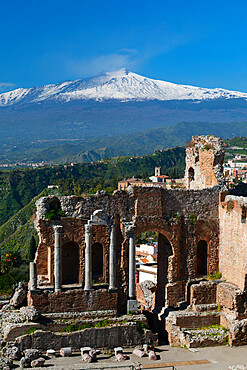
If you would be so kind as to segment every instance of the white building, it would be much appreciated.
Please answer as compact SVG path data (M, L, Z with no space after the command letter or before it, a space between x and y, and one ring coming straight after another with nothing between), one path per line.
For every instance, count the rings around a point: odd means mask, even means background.
M154 281L152 282L157 283L157 263L158 243L154 243L150 244L145 244L137 245L136 248L136 269L138 273L138 282L141 283L147 280Z
M148 253L146 254L150 255L157 255L158 251L158 245L156 244L142 244L138 246L137 244L136 248L136 252Z
M152 282L157 283L157 263L153 263L155 264L139 264L137 265L137 269L139 276L139 283L141 283L147 280L154 281Z

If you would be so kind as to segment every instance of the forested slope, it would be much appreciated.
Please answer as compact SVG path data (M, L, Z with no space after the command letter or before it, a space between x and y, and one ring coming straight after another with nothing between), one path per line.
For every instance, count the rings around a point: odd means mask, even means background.
M139 157L120 157L102 160L98 162L84 163L71 166L71 165L48 166L35 169L27 169L3 171L0 172L0 226L4 223L17 212L24 207L35 197L43 191L49 185L58 185L61 194L68 195L72 194L79 195L83 192L94 193L98 190L104 189L109 192L111 192L116 189L118 180L133 176L147 178L154 173L154 166L161 166L163 173L174 177L183 176L185 152L185 148L181 147L176 148L159 151L150 155Z

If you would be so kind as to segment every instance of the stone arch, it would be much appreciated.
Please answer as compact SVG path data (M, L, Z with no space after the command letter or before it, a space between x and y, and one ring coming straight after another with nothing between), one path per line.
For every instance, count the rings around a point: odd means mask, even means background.
M197 262L196 266L197 276L206 276L208 273L208 245L206 241L207 240L200 240L197 245L197 256L196 260Z
M56 197L54 197L50 200L49 205L49 211L53 211L57 212L61 207L61 205L60 200Z
M62 246L62 284L75 284L79 282L79 247L77 243L73 242L68 242Z
M98 242L97 242L92 245L92 278L95 280L102 280L104 276L104 249L102 244Z
M155 307L161 307L165 305L165 287L169 280L169 271L173 269L173 260L175 256L174 247L171 242L172 237L171 233L163 230L158 227L152 226L146 226L141 228L139 227L136 228L136 235L140 234L147 231L155 231L159 233L158 242L157 270L157 286L155 296Z

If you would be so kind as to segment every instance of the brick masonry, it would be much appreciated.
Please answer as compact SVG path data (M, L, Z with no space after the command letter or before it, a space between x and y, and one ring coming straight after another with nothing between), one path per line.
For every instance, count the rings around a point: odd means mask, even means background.
M208 281L202 281L198 284L192 284L190 288L190 304L193 305L211 304L216 303L216 298L217 286L214 282Z
M170 190L155 188L132 188L131 192L117 191L112 195L100 194L91 198L63 197L58 200L66 216L56 222L46 220L45 215L55 197L48 197L38 200L36 226L40 236L40 241L35 258L40 287L54 283L53 278L53 255L54 247L53 226L55 222L63 226L62 233L62 247L71 242L76 243L79 249L79 284L83 284L84 278L84 265L85 235L84 226L87 222L92 212L102 208L109 218L113 219L116 226L116 248L117 254L116 267L119 298L117 302L117 308L124 312L128 289L128 237L124 232L123 222L134 220L137 235L147 230L158 231L162 237L159 250L158 261L158 273L160 277L157 289L155 306L165 305L165 284L174 283L173 287L174 297L169 292L169 304L175 304L176 299L182 300L185 294L184 288L186 280L195 278L197 274L196 268L197 254L196 245L201 240L205 240L208 244L208 269L213 275L218 269L218 233L219 223L218 216L219 194L218 186L202 190ZM100 242L103 247L103 260L104 270L103 283L107 284L109 271L108 267L110 227L106 226L93 226L92 233L92 243ZM58 309L49 303L48 307L53 310Z
M117 292L109 292L105 289L100 289L86 292L82 289L73 289L63 292L54 293L49 291L35 292L28 292L28 306L34 306L40 313L57 312L74 312L87 311L108 310L115 309L117 306L118 295Z
M80 311L105 307L106 309L114 308L121 312L125 312L128 295L128 236L125 232L124 222L134 222L136 235L148 231L157 231L159 235L158 266L158 281L154 296L154 302L149 307L176 306L187 299L191 305L219 304L225 312L234 312L235 317L242 318L247 317L246 300L246 288L247 232L246 223L243 219L243 209L247 200L242 197L232 197L225 191L222 172L222 166L224 155L223 140L210 136L202 137L195 136L187 150L185 178L187 182L187 189L170 189L146 187L132 187L124 191L116 191L111 195L101 192L91 197L42 197L37 203L37 212L35 226L39 234L40 240L35 259L41 293L31 293L29 303L49 312L59 312L71 308ZM107 289L109 278L109 249L110 227L100 225L92 227L92 243L101 243L103 250L103 274L101 282L107 288L103 290L94 290L87 297L82 289L61 292L56 295L45 290L47 284L51 290L54 283L53 248L54 241L53 224L62 224L62 249L71 242L78 246L79 255L78 262L78 284L83 287L84 277L85 232L84 228L94 211L100 209L113 221L116 227L116 257L117 295L110 294ZM199 244L203 240L207 247L206 273L213 275L220 271L229 285L209 283L192 284L188 296L188 283L198 278ZM60 206L66 216L56 221L48 221L45 216L55 201ZM194 180L189 179L189 168L194 169ZM91 309L88 302L93 305Z
M247 198L227 195L221 203L219 208L220 230L220 243L219 256L220 262L219 266L223 276L228 281L238 286L242 291L246 290L247 275L247 227L246 220L242 220L243 207L247 205Z

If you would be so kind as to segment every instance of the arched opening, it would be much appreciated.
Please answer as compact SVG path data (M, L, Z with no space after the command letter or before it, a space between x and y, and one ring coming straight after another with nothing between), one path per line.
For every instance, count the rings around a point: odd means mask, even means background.
M166 236L156 231L146 231L136 236L136 264L137 268L136 271L137 275L136 280L141 284L146 281L150 281L150 295L155 291L153 297L155 300L155 307L161 307L165 305L165 287L168 282L168 270L169 258L172 254L172 247L169 241ZM156 285L156 289L154 289L154 285Z
M101 243L94 243L92 246L92 276L93 280L98 281L100 281L99 282L103 280L103 272L104 274L103 267L104 266L103 259L103 247Z
M164 234L151 230L153 231L146 231L143 233L136 236L136 251L137 275L139 272L139 285L137 288L137 298L143 309L143 312L147 318L150 326L154 332L158 332L159 343L166 344L168 343L168 334L165 328L165 324L164 320L160 320L157 315L153 312L153 307L157 308L157 312L161 312L161 308L165 306L165 287L168 282L169 258L173 253L171 244Z
M61 204L58 198L53 198L50 203L49 206L49 211L53 210L53 211L57 212L61 207Z
M190 182L195 180L195 173L193 168L191 166L188 171L188 175L189 181Z
M75 284L79 282L79 248L77 243L73 242L70 242L62 246L62 284Z
M207 276L207 263L208 257L207 259L208 253L208 248L207 243L205 240L201 240L197 245L197 276Z

